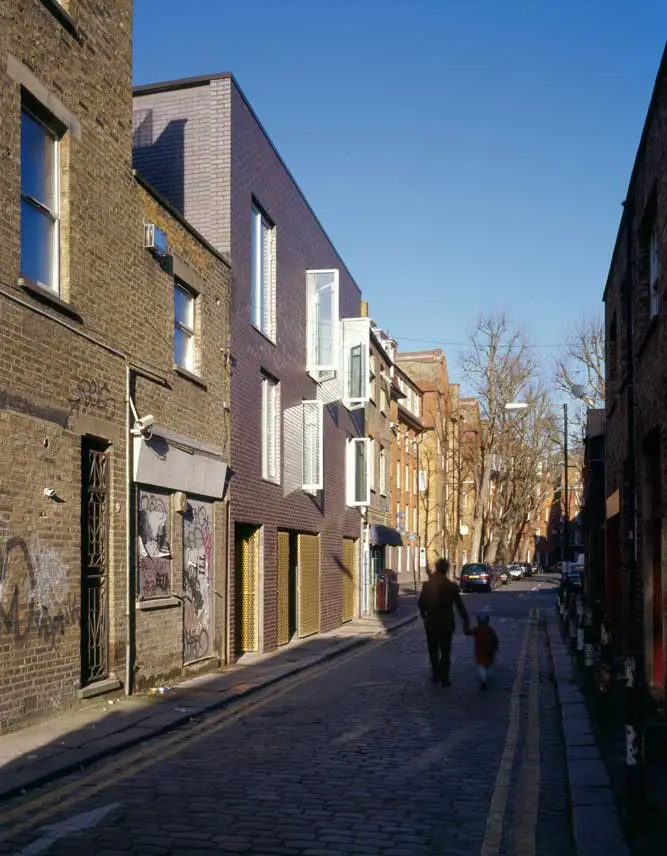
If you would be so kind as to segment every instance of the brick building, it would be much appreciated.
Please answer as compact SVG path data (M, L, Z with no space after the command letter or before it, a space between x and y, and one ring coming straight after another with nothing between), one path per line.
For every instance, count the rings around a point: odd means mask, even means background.
M267 651L298 637L334 628L358 611L358 572L361 510L368 505L368 439L364 437L363 414L367 394L368 320L361 316L358 288L232 75L223 74L138 87L134 91L134 160L137 167L215 247L233 258L232 311L232 464L234 472L231 505L233 599L230 605L230 660L252 651Z
M667 383L667 313L664 306L667 265L667 126L664 119L667 108L667 48L661 61L629 183L604 294L606 334L606 565L605 588L606 607L617 643L625 653L632 652L639 661L641 671L652 694L664 697L666 676L665 663L665 605L667 601L665 578L664 511L667 501L667 419L664 406Z
M226 561L223 491L226 479L224 406L229 397L226 347L230 275L226 260L132 174L131 2L118 2L111 17L104 1L74 4L70 16L58 2L11 0L0 8L0 149L7 154L0 176L1 225L0 256L0 309L3 318L0 363L0 729L10 729L84 699L180 671L191 661L214 663L222 658L224 610L215 608L211 592L224 589Z
M422 546L421 567L430 566L439 556L448 556L450 543L448 536L447 525L452 516L448 504L456 501L457 491L452 492L448 472L448 457L452 448L452 436L457 426L452 418L451 400L446 358L440 349L426 351L398 353L396 357L396 364L419 386L423 396L423 423L426 429L420 448L420 478L424 489L420 493L419 523L420 527L419 538Z
M395 510L396 525L403 534L403 545L392 550L391 562L394 570L411 578L419 576L421 542L419 537L420 527L420 500L422 493L420 487L420 453L425 427L422 421L423 403L423 394L417 383L397 364L394 370L394 381L400 392L396 397L392 410L393 433L392 437L390 470L391 476L391 508Z
M476 558L471 555L474 510L477 494L478 477L481 465L481 416L477 398L459 398L459 435L458 439L459 457L458 463L459 477L459 495L460 567Z

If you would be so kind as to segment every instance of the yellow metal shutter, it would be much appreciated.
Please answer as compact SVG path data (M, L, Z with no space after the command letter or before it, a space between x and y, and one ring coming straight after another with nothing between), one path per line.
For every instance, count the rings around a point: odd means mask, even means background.
M344 567L341 573L342 585L342 613L341 618L343 622L351 621L354 616L354 608L356 584L356 544L354 539L343 538L343 563Z
M319 536L302 534L298 535L299 553L298 619L298 637L305 637L319 632L320 628L320 553Z
M279 531L277 545L277 645L283 645L289 642L289 561L290 557L289 542L289 532Z
M241 576L242 592L242 637L241 642L243 651L257 651L257 622L256 618L257 608L256 598L257 594L257 573L259 553L259 531L248 537L244 538L242 544L242 572Z

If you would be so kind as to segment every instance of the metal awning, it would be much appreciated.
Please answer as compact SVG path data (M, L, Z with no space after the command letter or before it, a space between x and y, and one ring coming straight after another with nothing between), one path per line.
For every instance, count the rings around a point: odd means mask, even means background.
M395 529L379 524L372 524L370 530L370 544L373 546L403 546L401 533Z

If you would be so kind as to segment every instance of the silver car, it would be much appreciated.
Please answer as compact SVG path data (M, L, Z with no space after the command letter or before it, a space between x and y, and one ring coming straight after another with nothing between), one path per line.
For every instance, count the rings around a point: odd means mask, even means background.
M523 575L523 570L521 566L517 564L512 564L507 567L511 580L518 580L522 579Z

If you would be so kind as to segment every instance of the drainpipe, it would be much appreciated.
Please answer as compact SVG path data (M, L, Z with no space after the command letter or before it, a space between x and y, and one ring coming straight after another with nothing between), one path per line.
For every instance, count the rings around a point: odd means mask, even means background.
M129 363L126 358L125 363L125 466L126 475L125 492L125 523L126 527L125 550L126 572L126 652L125 675L125 695L131 695L133 687L133 662L134 658L133 617L133 598L131 564L132 552L132 516L131 512L132 456L131 444L133 440L131 433L130 413L131 409L131 371Z

